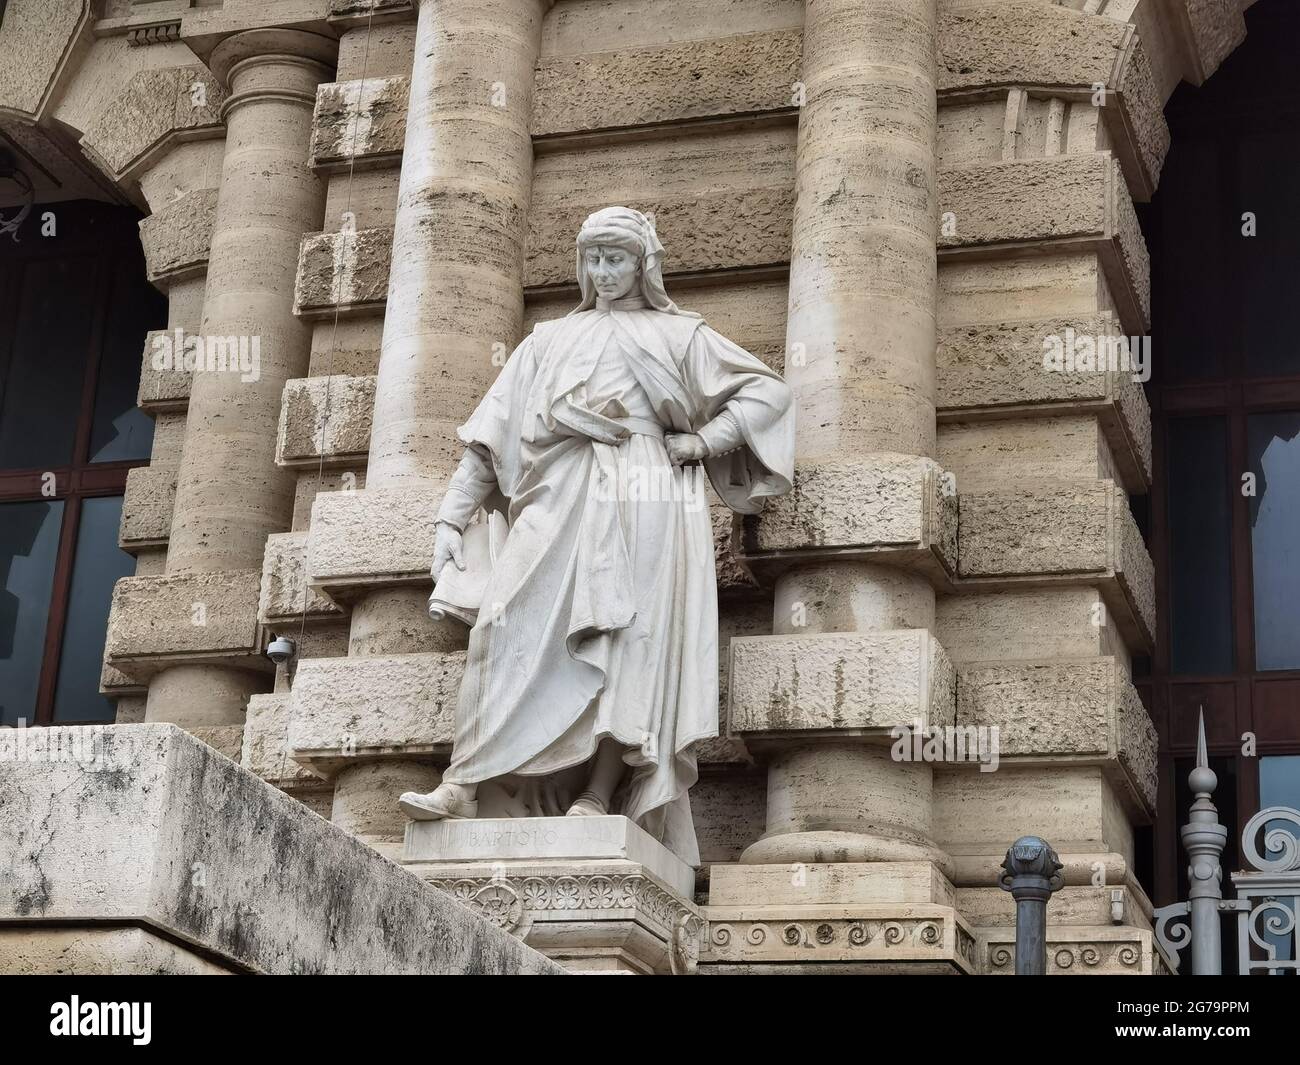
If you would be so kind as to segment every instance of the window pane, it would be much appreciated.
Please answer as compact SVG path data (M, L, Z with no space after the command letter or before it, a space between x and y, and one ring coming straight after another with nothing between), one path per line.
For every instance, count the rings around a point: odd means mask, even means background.
M1226 674L1233 670L1230 564L1230 534L1226 462L1226 423L1222 416L1170 420L1168 428L1168 473L1170 548L1169 552L1171 657L1173 673L1209 675Z
M84 499L78 532L67 618L64 631L54 705L54 721L112 721L116 703L98 692L112 589L118 578L135 573L135 560L117 547L122 497Z
M1256 477L1255 494L1250 503L1256 661L1259 670L1300 668L1300 412L1281 412L1248 416L1248 467Z
M1260 807L1283 806L1300 809L1300 755L1268 756L1260 758Z
M20 719L33 723L63 508L62 501L0 503L0 579L4 580L0 597L0 725L14 725Z
M11 356L7 374L0 375L0 468L45 470L71 463L94 312L94 260L70 258L27 262L20 287Z
M145 336L148 330L166 325L166 311L163 297L145 281L142 263L138 269L119 269L115 277L99 370L90 445L90 462L101 462L149 458L155 421L136 406Z
M1256 236L1240 237L1233 242L1241 304L1235 312L1239 317L1245 356L1245 373L1251 377L1300 374L1300 343L1283 308L1289 307L1297 281L1293 253L1300 241L1300 206L1294 193L1294 175L1300 167L1300 143L1288 132L1274 131L1243 136L1237 150L1238 203L1255 214Z

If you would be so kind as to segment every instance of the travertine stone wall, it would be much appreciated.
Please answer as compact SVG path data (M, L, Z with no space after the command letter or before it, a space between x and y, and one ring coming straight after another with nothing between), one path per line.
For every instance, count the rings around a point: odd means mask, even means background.
M1243 0L555 0L328 0L183 9L169 30L139 31L153 3L93 26L85 3L11 0L0 45L0 122L59 118L106 181L149 210L141 230L150 276L170 297L167 333L261 336L259 380L156 366L157 332L144 348L139 402L158 419L152 464L130 475L120 537L139 567L117 590L103 680L125 715L183 722L214 744L242 750L244 764L383 850L400 836L394 793L433 784L446 753L464 633L426 619L433 514L459 450L453 435L524 331L574 305L572 235L588 211L617 202L656 214L674 297L788 376L800 404L796 491L742 528L715 506L722 616L723 738L705 745L693 803L707 862L747 864L712 876L719 906L795 905L761 863L802 861L815 871L802 898L839 899L851 879L855 904L933 906L951 964L1001 971L1011 900L989 885L1010 839L1029 830L1051 838L1067 867L1058 915L1063 956L1095 941L1118 970L1150 963L1147 903L1133 877L1133 827L1152 817L1154 739L1128 675L1155 627L1151 567L1127 505L1151 483L1150 421L1140 384L1123 369L1044 371L1047 338L1141 336L1149 331L1149 265L1133 207L1153 194L1170 137L1160 109L1179 80L1204 81L1243 36ZM881 739L912 719L1000 727L1001 766L897 764ZM299 641L297 662L270 678L260 651L277 631ZM1110 894L1094 886L1097 868L1124 896L1126 926L1105 939ZM718 965L763 960L749 946L730 955L716 943Z

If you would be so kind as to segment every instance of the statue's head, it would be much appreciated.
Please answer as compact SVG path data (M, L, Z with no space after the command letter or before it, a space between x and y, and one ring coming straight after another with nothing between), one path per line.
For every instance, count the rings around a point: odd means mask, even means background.
M672 313L681 313L665 291L662 278L662 259L664 250L658 239L653 220L640 212L624 207L609 207L590 215L582 225L577 238L577 276L583 299L577 310L587 310L594 306L597 298L611 300L640 294L651 308Z

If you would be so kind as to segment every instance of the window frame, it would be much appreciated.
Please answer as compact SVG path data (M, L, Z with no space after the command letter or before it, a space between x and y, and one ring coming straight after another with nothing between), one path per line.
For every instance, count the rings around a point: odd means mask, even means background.
M21 242L0 252L0 306L16 307L27 265L42 260L85 259L91 272L87 282L94 290L94 316L89 335L71 458L67 464L46 468L0 469L0 503L63 501L64 505L50 595L33 719L25 723L30 727L51 726L83 505L88 498L124 496L129 470L150 464L151 458L89 462L95 403L115 278L124 271L141 272L144 267L134 212L108 204L70 202L35 206L20 231ZM17 328L17 314L0 317L0 402L8 380ZM54 210L62 233L54 240L40 236L41 213ZM48 495L42 491L46 474L54 475L54 492ZM67 720L57 725L104 724L103 720ZM93 225L79 224L78 217L96 219Z

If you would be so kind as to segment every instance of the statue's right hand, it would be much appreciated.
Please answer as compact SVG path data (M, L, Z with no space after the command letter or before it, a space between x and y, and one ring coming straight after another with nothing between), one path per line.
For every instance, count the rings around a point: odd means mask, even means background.
M462 533L449 523L439 521L436 526L435 549L431 572L435 582L448 561L454 562L458 570L464 571L465 567L463 555L463 542Z

